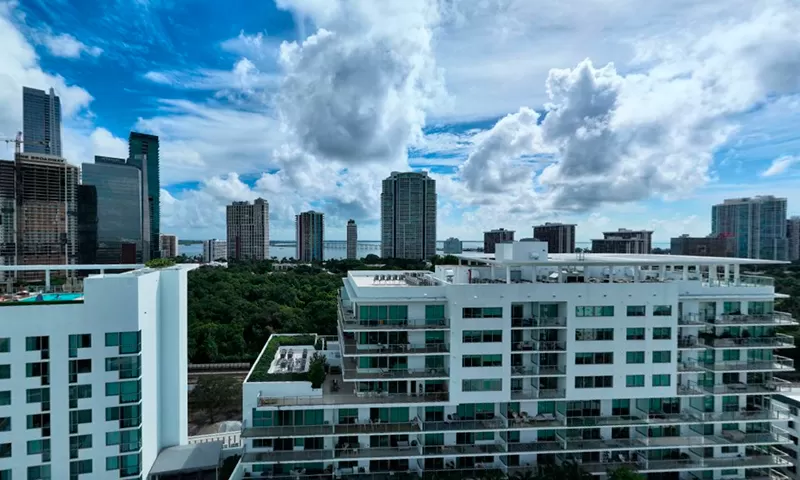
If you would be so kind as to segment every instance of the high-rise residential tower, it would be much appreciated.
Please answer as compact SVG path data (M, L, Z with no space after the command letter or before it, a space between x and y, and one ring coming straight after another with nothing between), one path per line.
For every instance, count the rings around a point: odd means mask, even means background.
M151 252L144 252L145 243L143 237L142 181L141 170L124 159L108 157L96 156L94 163L83 163L82 168L82 185L95 187L96 197L96 255L93 263L107 264L112 263L138 263L146 261ZM82 244L79 249L85 253L89 247Z
M130 131L129 142L129 163L140 169L142 176L143 208L144 212L143 217L147 225L145 233L145 237L149 243L150 258L159 258L160 239L160 174L159 141L158 136Z
M178 239L177 235L173 234L160 234L160 247L162 254L162 258L176 258L179 254L179 246Z
M650 254L652 247L652 237L653 231L645 230L631 230L620 227L617 231L603 232L604 239L593 239L591 248L593 253L632 254Z
M785 260L787 256L788 245L787 236L787 198L778 198L770 195L743 198L727 199L721 204L713 205L712 210L712 236L733 236L735 240L734 254L738 257L774 260Z
M507 229L501 228L485 232L484 233L484 244L483 249L484 253L495 253L496 248L496 244L506 242L514 241L514 236L515 232Z
M207 263L219 260L227 260L227 242L215 239L211 239L203 242L203 262Z
M800 216L793 216L787 220L788 257L787 260L792 261L800 260Z
M23 87L23 132L25 144L23 149L27 153L35 153L62 156L61 136L61 108L60 99L51 87L49 93L42 90L27 87Z
M227 251L228 260L269 260L269 203L265 200L259 197L251 204L247 201L237 201L226 207Z
M303 262L321 262L324 258L324 213L312 211L307 211L296 215L296 259Z
M463 249L463 245L462 241L454 237L450 237L444 241L443 246L443 252L445 255L452 254L458 254L462 253Z
M31 153L20 153L15 155L15 161L0 161L0 202L3 224L0 228L0 265L60 265L77 263L77 191L79 175L78 167L67 163L63 158L51 155ZM41 271L16 271L17 278L32 280L40 279Z
M352 219L350 219L347 224L346 241L346 259L353 260L358 258L358 254L357 250L358 240L357 223Z
M567 224L546 222L544 225L538 225L533 227L533 236L538 240L548 243L548 253L575 253L575 236L576 224Z
M427 172L394 172L382 182L381 207L381 244L382 258L428 259L436 254L437 199L435 180L429 177Z
M44 292L3 302L0 339L0 479L145 479L161 450L188 442L187 379L187 272L195 266L178 265L162 269L152 269L89 276L81 282L66 284L51 292L45 284ZM116 271L137 268L137 265L108 265ZM44 277L65 266L44 266ZM71 265L67 268L94 271L96 267ZM20 267L0 266L11 271Z

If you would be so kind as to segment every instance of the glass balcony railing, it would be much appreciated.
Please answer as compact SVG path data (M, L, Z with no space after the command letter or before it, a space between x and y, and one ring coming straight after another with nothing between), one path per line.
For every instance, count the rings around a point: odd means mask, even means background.
M527 318L512 318L512 328L566 328L566 318L562 317L529 317Z
M354 340L344 342L344 354L348 356L367 355L398 355L421 354L444 354L449 352L449 345L442 343L402 344L357 344Z
M718 372L741 371L787 371L794 370L794 360L789 358L777 355L771 360L728 361L704 362L699 364L708 371Z

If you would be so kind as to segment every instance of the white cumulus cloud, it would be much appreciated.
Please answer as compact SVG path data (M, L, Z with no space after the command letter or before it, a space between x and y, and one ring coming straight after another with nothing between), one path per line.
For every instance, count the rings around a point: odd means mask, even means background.
M784 174L788 169L797 164L800 163L800 157L794 156L783 156L773 160L770 166L760 174L763 177L770 177Z

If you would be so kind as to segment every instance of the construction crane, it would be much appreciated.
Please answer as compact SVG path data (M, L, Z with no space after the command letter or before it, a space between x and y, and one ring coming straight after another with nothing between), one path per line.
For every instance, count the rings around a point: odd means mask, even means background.
M22 145L35 145L48 146L50 142L42 141L32 141L28 142L24 141L22 132L18 131L15 139L2 139L6 144L15 143L15 155L22 153Z

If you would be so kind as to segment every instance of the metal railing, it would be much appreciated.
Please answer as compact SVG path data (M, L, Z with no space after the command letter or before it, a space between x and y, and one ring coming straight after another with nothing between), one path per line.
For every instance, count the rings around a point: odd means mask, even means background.
M345 405L403 403L444 403L449 402L449 392L435 392L415 394L405 393L373 392L361 392L334 394L327 393L317 396L294 396L276 397L265 394L258 396L258 407L302 406L311 405Z
M534 390L512 390L511 395L512 400L539 399L550 399L565 398L565 389L536 389Z
M414 369L407 368L393 369L372 369L364 370L346 366L343 370L343 376L345 380L378 380L403 378L426 379L436 378L447 379L449 376L449 370L445 367Z
M512 328L557 328L566 327L566 317L529 317L527 318L512 318L511 325L512 323Z
M388 319L372 320L356 318L353 312L343 311L340 305L339 312L339 317L343 331L385 330L442 330L449 329L449 318L433 319Z
M772 360L747 361L743 362L737 361L727 361L707 362L699 363L706 370L717 372L722 371L769 371L794 370L794 360L783 356L775 355Z
M792 317L790 313L776 311L771 313L761 314L725 314L714 317L702 319L706 324L718 326L731 325L796 325L797 321Z
M492 430L505 428L508 421L501 415L495 415L493 419L477 420L448 420L432 422L422 422L422 431L425 433L444 431L465 430L464 431Z
M566 375L566 366L548 365L515 366L512 365L511 370L511 377L520 376L551 376Z
M359 345L353 341L349 341L344 344L344 354L348 356L367 355L396 355L419 354L444 354L449 352L449 345L443 343L427 344L393 344Z
M749 348L753 347L774 348L793 348L795 344L794 337L784 334L777 333L773 336L765 337L732 337L724 338L720 337L712 338L706 338L700 337L697 342L706 346L716 348Z

